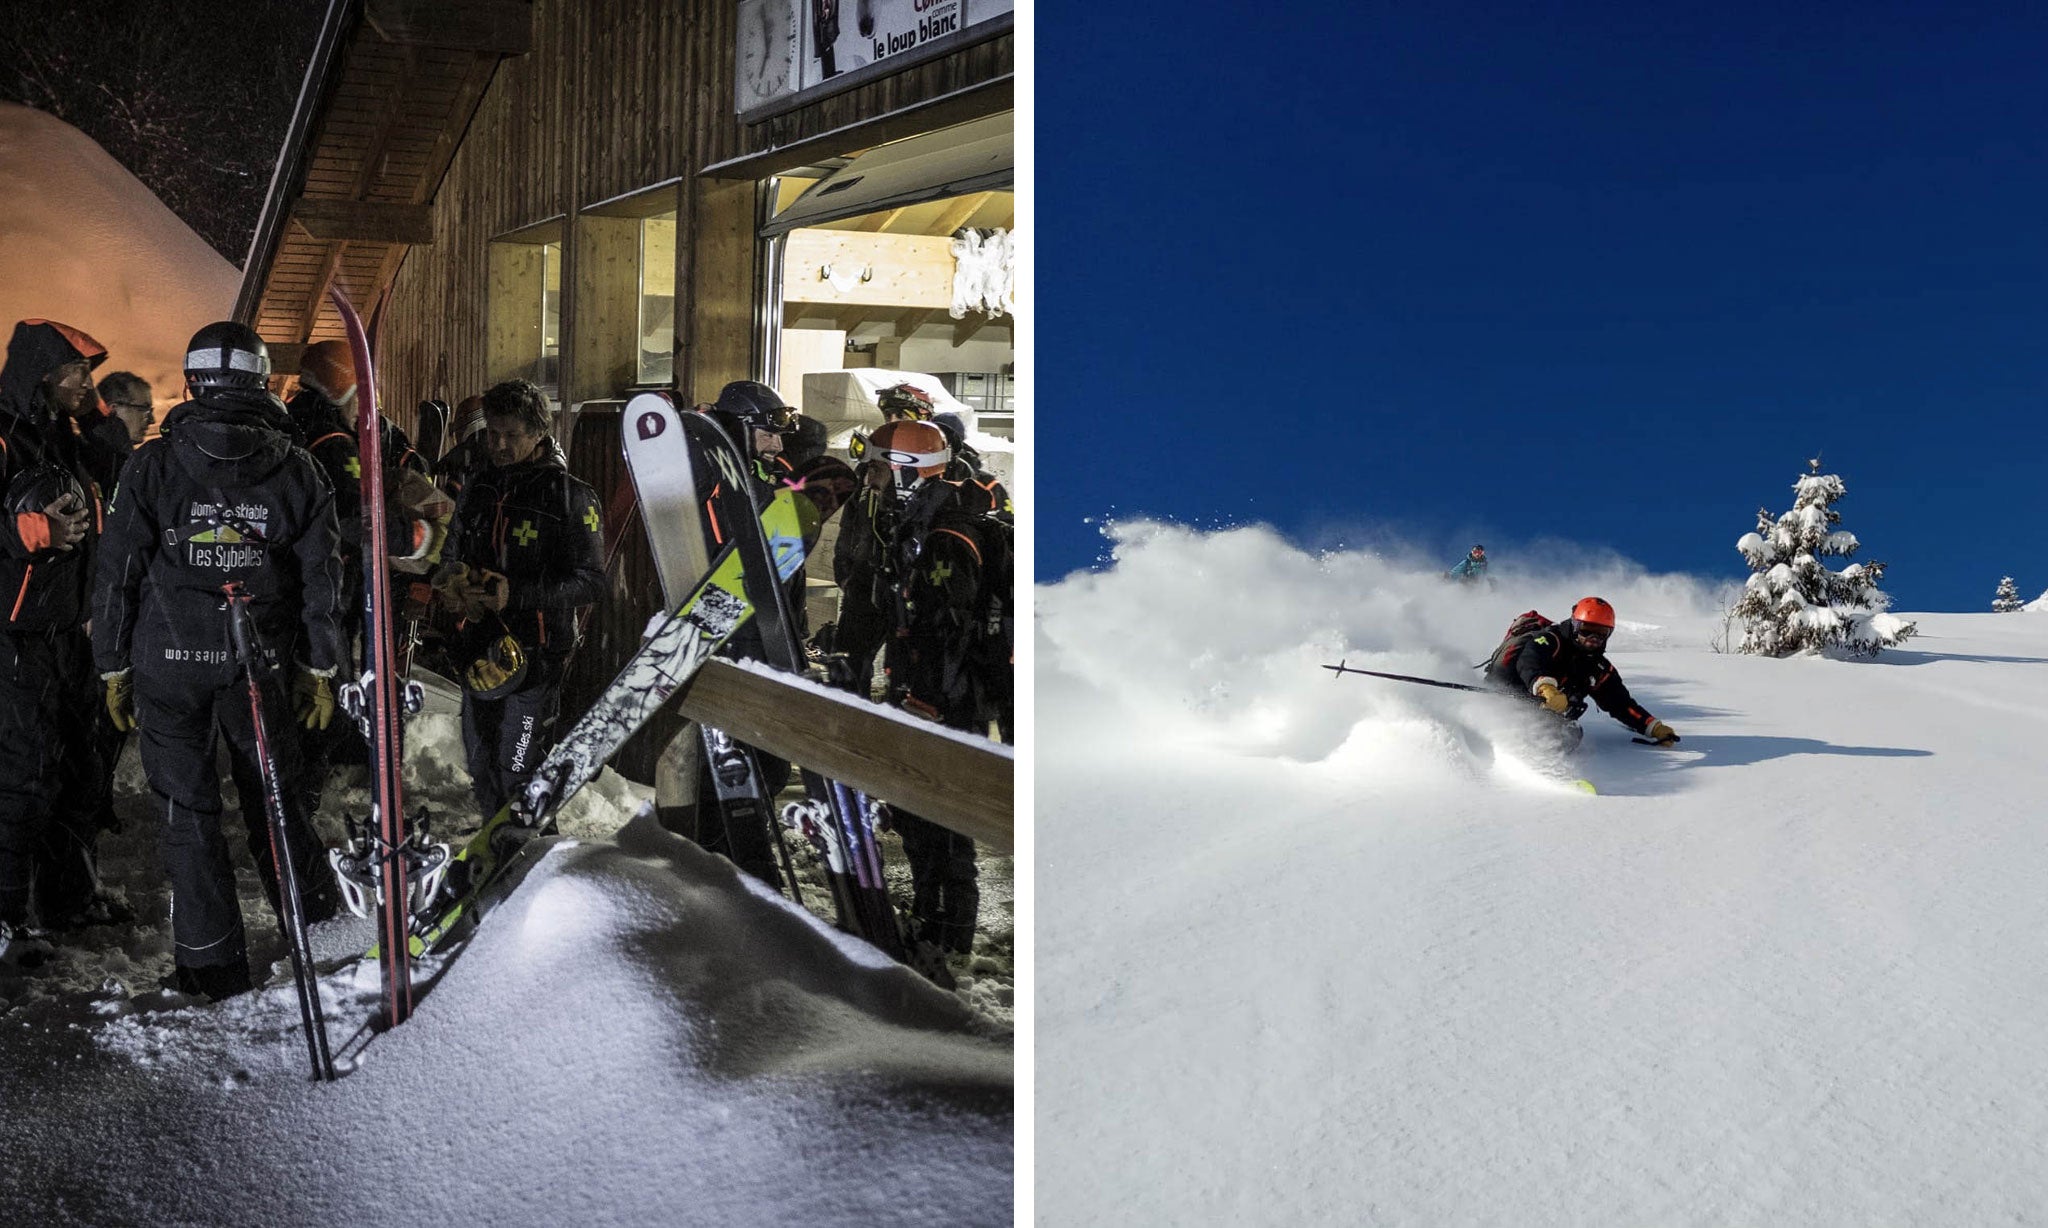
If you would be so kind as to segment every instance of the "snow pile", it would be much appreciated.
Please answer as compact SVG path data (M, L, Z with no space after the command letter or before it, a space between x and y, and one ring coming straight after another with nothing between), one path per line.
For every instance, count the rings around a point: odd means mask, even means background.
M233 312L240 274L94 141L63 121L32 108L0 101L0 183L7 184L5 204L0 206L0 329L24 318L50 318L78 327L107 347L110 355L100 371L131 370L150 382L160 411L182 400L184 344L196 330Z
M1043 1223L2030 1223L2047 1203L2048 1090L2038 1046L2048 1002L2048 830L2020 800L2039 791L2048 624L1993 615L1919 615L1920 637L1872 662L1720 654L1722 588L1634 571L1521 577L1487 593L1369 554L1307 555L1260 528L1209 534L1129 524L1115 530L1116 567L1039 590L1036 1199ZM1586 718L1587 750L1570 766L1600 787L1590 798L1516 769L1511 701L1320 671L1326 660L1467 682L1511 615L1532 606L1554 614L1587 592L1608 597L1622 617L1611 655L1639 700L1685 738L1672 752L1644 748L1596 710Z

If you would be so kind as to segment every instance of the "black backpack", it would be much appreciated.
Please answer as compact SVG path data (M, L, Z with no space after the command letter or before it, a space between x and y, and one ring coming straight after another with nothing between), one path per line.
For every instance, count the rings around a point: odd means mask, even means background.
M1522 649L1534 635L1551 626L1551 621L1534 609L1518 614L1510 623L1501 641L1487 661L1481 667L1489 677L1511 677L1513 662Z

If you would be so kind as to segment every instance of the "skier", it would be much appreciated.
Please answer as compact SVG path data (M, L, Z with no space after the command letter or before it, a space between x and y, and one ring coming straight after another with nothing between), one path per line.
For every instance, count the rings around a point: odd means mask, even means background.
M764 496L789 483L793 473L782 458L786 434L796 428L796 415L772 388L755 381L734 381L724 386L715 402L697 409L714 420L736 444L754 482ZM701 756L696 794L697 843L706 850L726 856L735 866L777 889L782 881L770 832L765 825L749 824L727 829L709 756ZM790 763L756 748L735 744L737 751L753 754L770 800L790 778ZM721 655L757 660L766 654L759 625L751 622L736 633ZM699 458L694 478L699 499L709 500L722 477L710 467L708 458ZM799 623L790 630L802 638L804 576L801 570L788 582L791 614ZM703 518L708 547L714 555L726 542L714 515Z
M891 623L885 654L889 703L951 728L986 733L989 722L968 667L981 599L986 549L977 521L984 515L980 502L944 476L953 457L943 433L932 423L906 419L885 424L874 436L864 475L875 500L887 500L893 513L885 517L883 576L888 580ZM914 942L921 966L931 970L947 955L971 952L979 899L974 841L895 806L890 808L912 870Z
M1574 605L1571 618L1508 637L1487 663L1485 677L1490 684L1517 695L1526 696L1558 719L1551 731L1560 750L1569 753L1578 747L1584 732L1577 723L1591 701L1633 731L1663 746L1679 741L1669 724L1654 718L1632 699L1620 676L1604 654L1616 624L1613 607L1603 599L1589 596Z
M489 467L471 477L458 504L443 561L432 582L442 604L459 621L450 649L463 677L462 728L474 795L486 821L517 796L553 743L563 678L579 637L579 618L606 592L599 507L593 488L569 474L562 450L551 435L547 396L530 381L515 379L495 385L483 395Z
M9 514L0 518L0 576L8 609L0 634L0 819L0 964L32 964L50 952L46 931L106 922L111 902L97 896L93 850L98 814L108 784L91 718L94 690L87 630L98 506L70 419L95 402L92 369L105 360L106 350L83 332L53 321L29 319L15 325L0 372L0 481Z
M1485 579L1488 564L1484 546L1475 544L1464 558L1447 573L1447 577L1464 583L1469 583Z
M215 755L222 733L258 873L282 926L285 913L274 862L247 688L233 652L222 586L237 580L252 594L250 616L276 664L257 680L274 728L287 710L287 669L297 718L306 727L323 727L334 719L334 675L347 663L337 610L341 575L332 490L314 461L290 442L286 408L265 389L270 362L264 342L247 326L224 320L201 329L188 344L184 367L190 398L166 414L163 436L144 445L131 460L107 519L106 548L94 591L94 649L109 714L118 728L138 730L143 768L165 819L163 847L173 890L174 986L217 1000L249 989L251 978L233 867L221 828L222 796ZM286 789L287 829L309 923L331 917L339 901L302 803ZM292 781L300 770L298 742L287 736L269 747L281 779Z

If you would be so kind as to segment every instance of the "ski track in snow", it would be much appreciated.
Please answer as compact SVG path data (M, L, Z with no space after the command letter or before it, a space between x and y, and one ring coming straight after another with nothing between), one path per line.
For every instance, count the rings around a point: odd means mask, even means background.
M1140 524L1119 529L1116 567L1038 590L1037 1212L1042 1223L1702 1224L2048 1223L2048 831L2033 812L2047 727L2048 617L1918 614L1924 638L1872 662L1714 655L1717 603L1705 589L1623 571L1465 592L1366 554L1312 558L1259 528L1211 534ZM1515 711L1496 699L1323 673L1324 660L1463 682L1518 610L1563 611L1584 592L1602 592L1624 612L1613 658L1639 700L1684 735L1679 750L1646 749L1595 709L1577 770L1597 780L1601 797L1566 793L1514 747ZM1260 593L1258 603L1218 603L1217 591Z
M0 977L0 1197L0 1223L115 1225L390 1222L593 1224L902 1222L1008 1224L1012 1163L1008 861L993 865L974 971L956 996L941 992L635 813L648 791L606 770L562 810L561 837L458 959L421 961L417 1014L398 1031L369 1040L381 993L375 963L350 962L374 939L372 923L343 916L313 932L340 1083L311 1085L287 953L251 869L239 873L253 966L268 988L211 1006L156 988L170 968L167 905L147 791L131 746L116 779L126 831L103 838L104 876L144 917L140 926L85 931L30 976ZM443 839L472 825L455 712L430 689L429 710L408 726L407 801L431 805ZM368 809L360 773L337 768L320 811L323 836L340 838L338 815Z

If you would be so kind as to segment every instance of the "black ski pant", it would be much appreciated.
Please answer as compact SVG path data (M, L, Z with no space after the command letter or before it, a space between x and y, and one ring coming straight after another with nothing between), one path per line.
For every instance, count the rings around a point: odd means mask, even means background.
M764 751L735 743L736 749L751 750L758 768L761 791L766 803L762 821L729 823L719 798L708 748L699 758L697 794L697 843L706 851L727 857L736 867L779 890L783 887L771 824L776 822L774 798L789 781L791 766L788 760L778 758Z
M913 891L912 916L917 940L932 942L949 952L970 953L979 904L978 872L973 841L936 823L891 806L893 825L901 838L911 870Z
M172 886L174 957L178 967L247 967L246 940L231 856L222 828L224 807L215 750L224 736L248 845L272 909L283 930L283 904L272 851L266 797L247 685L241 677L222 685L195 684L186 671L149 673L138 667L135 691L139 743L144 770L165 822L163 852ZM309 923L326 919L335 912L339 894L293 783L300 769L300 746L283 682L273 673L262 682L262 704L287 819L287 832Z
M99 689L83 627L45 633L0 633L0 920L17 926L30 921L32 898L44 923L57 923L86 906L97 887L94 846L102 804L110 789L94 721Z
M465 690L462 708L462 729L473 794L484 820L492 817L522 791L555 740L565 662L557 658L530 659L528 678L520 689L498 700L483 699Z
M875 605L871 598L874 581L872 572L862 572L849 579L849 588L842 591L832 646L835 652L846 654L857 694L866 699L872 699L872 682L876 658L893 628L894 616Z

